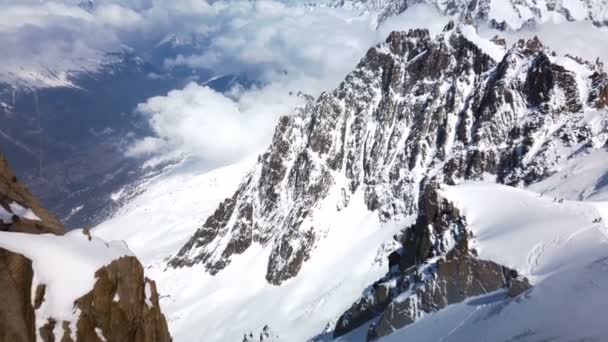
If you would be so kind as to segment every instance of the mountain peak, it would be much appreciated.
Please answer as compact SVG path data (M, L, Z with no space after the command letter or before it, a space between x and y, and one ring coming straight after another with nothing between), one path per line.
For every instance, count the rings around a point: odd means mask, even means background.
M280 120L271 145L232 197L227 199L168 264L172 267L182 267L202 263L211 274L216 274L230 263L233 255L242 253L255 243L270 249L266 279L272 284L278 285L297 274L322 237L326 223L318 208L335 207L335 216L355 198L361 198L368 210L376 212L383 222L415 214L421 187L431 177L453 184L463 179L490 179L512 185L533 183L547 177L561 158L554 153L557 148L579 148L599 133L583 122L580 114L586 107L595 107L594 100L586 98L586 93L593 94L588 84L593 71L588 64L550 56L538 38L519 42L498 62L480 48L466 25L448 25L448 29L434 39L426 29L391 33L385 42L370 49L358 65L334 91L322 94L315 102ZM552 135L545 133L556 121L566 123Z

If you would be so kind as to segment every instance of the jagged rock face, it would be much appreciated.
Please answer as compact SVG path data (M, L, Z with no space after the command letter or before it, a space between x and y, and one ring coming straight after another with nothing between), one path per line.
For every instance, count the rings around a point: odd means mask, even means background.
M82 312L77 323L77 341L93 341L99 338L99 330L107 341L171 341L165 317L161 312L158 300L158 295L154 281L144 277L143 269L138 260L132 257L126 257L115 261L111 264L97 271L96 275L97 281L92 291L88 294L76 300L76 305Z
M60 341L66 342L73 341L122 341L144 342L149 341L170 342L171 338L165 318L161 312L158 300L159 298L154 281L144 277L143 267L135 257L123 257L100 269L94 274L97 280L91 292L75 300L75 309L79 310L79 316L75 326L77 331L70 331L71 322L66 321L60 322L50 319L45 325L39 328L39 335L44 342L54 342L57 334L55 328L61 323L64 333ZM39 300L44 302L44 294L42 293Z
M388 335L394 331L413 323L424 315L441 309L451 304L459 303L470 297L482 295L502 289L507 289L507 296L514 298L530 288L528 280L518 276L516 271L489 261L477 259L475 251L469 250L469 234L466 229L466 220L454 205L440 196L437 183L430 182L421 195L420 212L416 223L405 231L400 272L389 274L378 281L340 317L334 331L334 337L341 336L361 326L372 319L377 318L368 331L368 340L372 340Z
M377 13L377 20L379 24L391 17L403 13L414 4L427 4L435 7L443 14L459 17L467 21L490 26L494 28L503 30L508 29L516 30L540 22L548 21L553 16L560 17L568 21L589 20L598 26L608 25L608 16L606 11L608 7L608 2L601 0L551 0L539 2L535 0L502 0L494 3L490 0L335 0L329 4L335 7L344 7Z
M512 185L529 184L544 179L566 156L563 152L586 146L598 146L594 139L606 140L604 133L593 132L584 119L582 108L597 108L605 91L606 77L600 66L570 58L565 60L576 65L574 72L561 65L536 39L518 42L501 61L495 61L465 37L460 28L450 24L443 33L433 40L425 29L392 33L384 43L370 49L354 71L332 92L324 93L291 116L282 118L276 129L272 144L233 196L225 201L169 263L170 268L202 264L213 275L228 265L233 255L242 253L255 242L271 248L266 277L271 284L279 284L296 275L321 236L314 225L315 211L330 194L338 194L339 200L336 204L337 210L347 206L354 193L362 192L368 208L387 220L417 213L420 187L427 175L448 183L463 179L488 179Z
M379 321L371 326L368 332L368 340L373 340L388 335L394 331L413 323L424 315L442 309L451 304L459 303L470 297L482 295L505 288L513 289L511 296L516 296L529 288L526 280L517 281L518 287L512 286L513 281L510 277L511 270L490 261L479 260L468 255L457 256L449 253L445 260L440 260L434 265L435 269L430 272L432 279L425 279L418 283L413 283L407 292L396 298L388 305L381 315Z

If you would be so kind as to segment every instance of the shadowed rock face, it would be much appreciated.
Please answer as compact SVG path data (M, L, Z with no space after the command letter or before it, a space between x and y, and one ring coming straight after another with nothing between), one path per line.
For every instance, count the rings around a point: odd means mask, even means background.
M81 312L74 331L70 331L70 322L58 322L50 318L44 326L36 327L36 311L44 301L46 288L45 284L37 284L32 295L34 273L31 261L23 256L0 248L0 319L0 342L29 342L36 341L36 334L45 342L55 341L55 329L63 328L64 334L60 342L73 341L72 336L78 341L101 341L100 334L108 341L141 342L153 341L164 342L171 341L165 318L160 310L155 282L144 277L143 267L135 257L124 257L99 270L95 274L97 280L92 291L80 298L74 298L74 307ZM11 204L16 203L25 208L31 209L41 221L21 218L14 215L10 223L0 223L0 230L32 234L49 233L59 235L64 234L63 227L53 215L41 207L39 203L26 188L19 183L3 157L0 154L0 204L5 211L11 212Z
M377 212L381 220L389 220L417 214L420 193L427 175L432 173L439 182L452 183L462 179L491 180L510 185L526 185L545 179L565 159L561 149L574 150L588 144L596 134L583 119L582 107L598 108L602 101L607 78L600 65L570 58L593 76L583 82L577 81L578 75L562 66L538 39L518 41L500 61L495 61L464 36L462 28L451 23L438 38L431 38L426 29L391 33L385 42L370 49L358 65L334 91L322 94L315 102L309 98L307 104L291 116L281 118L270 146L231 198L226 200L169 262L169 267L179 268L202 264L209 273L215 274L230 264L233 255L242 253L255 243L271 248L266 275L267 282L277 285L296 275L313 252L316 243L323 235L313 223L318 205L336 206L338 210L347 206L356 192L362 193L367 209ZM578 90L583 88L590 94L586 99ZM321 202L338 196L338 203ZM552 127L562 122L556 132Z
M35 341L35 319L34 310L31 304L31 290L33 273L31 261L18 254L12 253L0 248L0 302L4 304L0 308L0 341L15 342Z
M509 297L514 298L530 288L528 280L518 276L516 271L500 265L494 262L477 259L474 251L469 250L468 243L470 238L466 228L466 220L450 202L440 197L437 184L429 182L421 196L420 211L417 222L406 230L404 237L400 273L387 275L372 286L338 320L334 333L335 337L341 336L361 326L372 319L378 319L368 329L368 340L374 340L387 335L414 322L425 314L440 310L451 304L459 303L469 298L504 289Z

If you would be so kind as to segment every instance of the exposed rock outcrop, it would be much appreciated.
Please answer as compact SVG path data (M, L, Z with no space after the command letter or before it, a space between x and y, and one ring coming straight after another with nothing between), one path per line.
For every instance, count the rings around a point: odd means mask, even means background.
M12 253L0 248L0 302L3 303L0 309L0 341L5 342L20 342L35 341L35 318L34 309L31 303L31 293L33 272L30 260L18 254Z
M52 214L42 207L39 201L32 195L30 191L19 182L16 176L10 168L4 156L0 152L0 204L5 210L12 211L10 204L16 203L25 208L29 208L40 220L34 220L22 217L9 223L4 223L0 220L0 231L12 231L36 234L45 233L51 233L59 235L64 234L64 228L58 219Z
M81 312L77 325L76 337L78 341L93 341L99 338L100 333L108 341L126 341L141 342L152 341L167 342L171 340L166 321L160 310L158 293L154 281L145 278L143 268L137 259L133 257L124 257L97 271L95 275L97 280L92 292L76 300L76 306Z
M265 325L261 330L259 334L260 335L255 335L251 332L248 332L250 333L244 335L242 342L280 342L280 340L279 336L274 333L268 325Z

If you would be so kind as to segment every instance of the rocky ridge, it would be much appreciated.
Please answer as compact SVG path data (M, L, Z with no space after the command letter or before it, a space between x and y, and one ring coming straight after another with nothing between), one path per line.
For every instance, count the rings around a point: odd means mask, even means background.
M334 205L338 213L357 194L361 193L368 209L376 212L385 221L417 214L421 190L430 179L451 184L464 179L478 180L483 179L516 186L525 186L548 177L566 160L586 151L605 147L608 134L605 107L608 78L600 62L593 63L569 56L556 56L537 39L518 42L496 59L496 51L501 46L478 45L472 26L449 24L436 39L425 30L392 33L384 43L370 49L358 65L334 91L325 93L292 115L281 118L270 147L232 197L228 198L169 262L169 267L179 268L201 264L213 275L227 266L234 255L242 253L255 243L271 248L266 276L269 283L278 285L297 274L323 234L318 228L315 213L320 206ZM599 117L599 124L590 122L590 113Z

